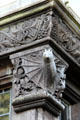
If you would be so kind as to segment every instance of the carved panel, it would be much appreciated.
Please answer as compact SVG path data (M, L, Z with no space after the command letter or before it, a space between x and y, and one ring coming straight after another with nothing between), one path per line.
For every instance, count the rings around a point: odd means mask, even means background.
M10 50L10 48L12 48L27 44L40 39L48 36L50 29L51 13L52 12L48 12L48 13L43 14L39 16L34 17L30 19L25 19L21 21L16 22L18 23L13 23L12 25L8 25L8 27L0 31L0 51L3 51Z
M48 47L43 47L45 48L37 48L37 50L32 52L27 53L27 50L26 52L23 56L22 52L21 55L19 54L16 55L20 57L16 57L12 59L12 60L14 67L13 73L14 75L14 82L13 82L15 90L15 97L16 97L33 93L36 93L41 90L46 91L53 95L58 99L61 97L62 97L62 92L64 91L65 87L65 80L66 76L65 75L65 71L67 67L67 64L54 52L56 51L52 51L52 49ZM48 60L50 61L47 61Z
M1 30L0 31L0 52L6 51L9 50L9 51L22 45L25 45L33 42L37 40L39 40L45 37L50 36L50 31L51 33L51 37L55 39L58 44L72 56L74 57L76 61L80 64L80 40L68 27L63 21L60 16L59 16L57 12L54 11L51 11L49 12L40 14L39 16L34 16L31 18L22 20L12 24L8 25L8 27L4 28ZM53 12L53 16L52 13L52 12ZM52 28L52 33L51 31Z
M57 12L54 12L53 14L52 23L53 21L53 26L51 35L55 40L56 38L56 42L62 47L63 47L63 49L67 51L70 55L74 57L79 64L80 64L80 39L76 36L77 35L73 33L67 26L60 17L60 15L59 17Z

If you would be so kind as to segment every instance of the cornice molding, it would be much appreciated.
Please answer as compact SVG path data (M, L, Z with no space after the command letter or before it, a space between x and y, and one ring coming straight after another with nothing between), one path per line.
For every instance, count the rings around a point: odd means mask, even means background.
M67 54L73 58L76 64L78 64L79 67L80 65L80 40L76 34L72 31L69 28L64 22L64 21L59 14L55 9L49 9L49 11L47 11L47 10L39 14L35 14L37 15L30 18L26 19L28 18L23 19L12 24L10 24L4 28L0 31L0 54L1 58L6 55L9 55L16 52L26 48L30 46L42 43L51 41L52 43L56 42L61 48L62 49L67 53L64 54Z
M72 11L59 0L43 0L39 2L38 0L38 3L33 4L30 6L26 8L26 7L21 10L18 10L18 11L4 17L0 18L0 27L4 26L5 25L15 21L21 19L25 17L27 17L40 12L47 9L52 8L56 8L62 16L64 19L64 20L66 23L70 28L71 29L75 31L79 36L80 38L80 21L76 14Z
M62 3L63 2L59 0L55 0L55 7L63 18L66 25L67 23L68 27L71 27L69 28L73 30L72 31L76 32L79 37L80 37L80 21L79 17L74 13L76 12L74 12L70 9L68 8L70 7L68 7Z
M46 0L39 2L30 6L19 11L15 12L14 13L1 18L0 19L0 27L4 26L5 25L15 21L21 19L25 17L27 17L40 12L47 9L52 8L53 8L53 7L55 4L53 0Z

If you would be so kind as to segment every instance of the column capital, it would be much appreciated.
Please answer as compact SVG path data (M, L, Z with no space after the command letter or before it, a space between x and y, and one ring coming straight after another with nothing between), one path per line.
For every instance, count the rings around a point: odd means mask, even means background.
M10 58L12 62L14 67L13 72L14 77L13 78L13 92L14 90L13 99L13 105L15 112L20 112L29 109L33 108L40 107L44 108L52 112L57 116L59 115L60 111L64 109L64 107L61 101L62 94L65 88L65 81L66 77L65 72L68 65L52 48L48 45L42 45L44 46L40 46L33 48L17 53L10 56Z

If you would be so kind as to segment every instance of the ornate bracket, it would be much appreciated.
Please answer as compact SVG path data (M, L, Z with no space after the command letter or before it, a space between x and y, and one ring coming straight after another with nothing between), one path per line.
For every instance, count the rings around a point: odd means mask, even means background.
M64 91L65 87L65 77L66 79L65 71L68 66L64 60L58 55L57 55L55 51L53 51L51 47L48 45L43 45L45 46L35 48L19 53L17 53L11 56L11 59L14 66L13 74L14 74L13 86L14 96L13 103L14 109L17 113L18 112L35 107L39 107L41 106L46 107L46 104L49 110L53 112L55 110L53 110L55 106L56 108L54 113L57 115L61 112L59 111L65 107L62 105L60 100L62 96L62 92ZM57 111L57 106L60 109L58 110ZM52 107L53 105L54 107ZM55 103L57 104L54 104Z

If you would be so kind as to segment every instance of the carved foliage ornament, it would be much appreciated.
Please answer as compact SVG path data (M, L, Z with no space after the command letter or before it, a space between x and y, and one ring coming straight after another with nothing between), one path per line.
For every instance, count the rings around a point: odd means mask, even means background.
M19 46L27 44L37 40L41 39L45 37L50 36L50 31L51 33L52 38L54 38L58 44L62 46L66 51L76 59L79 64L80 64L80 39L72 32L71 31L67 26L62 20L58 14L58 13L53 11L53 15L52 16L52 12L48 12L44 14L44 13L41 15L34 17L30 19L19 21L10 25L7 25L9 26L0 31L0 51L3 52L1 51L6 51L11 49L15 47L19 47ZM52 28L52 33L51 31ZM53 23L53 27L52 25Z
M22 56L12 59L14 66L13 75L14 73L14 80L13 85L14 83L14 89L16 94L15 97L31 94L29 93L35 93L41 91L39 90L47 91L51 94L55 96L55 97L59 99L61 96L62 98L62 92L64 91L65 87L65 77L66 79L65 72L66 68L67 68L63 60L59 58L57 58L55 53L51 52L53 51L49 49L44 50L45 49L40 50L26 54Z
M57 14L56 12L55 12L52 19L53 23L52 34L52 36L55 40L55 37L58 44L59 42L59 46L60 45L71 55L76 59L79 64L80 64L80 39L72 32L71 31L62 20Z
M48 36L48 33L50 29L51 13L52 12L47 12L49 13L43 14L41 15L34 18L33 18L26 20L26 19L20 22L21 23L16 23L16 24L14 23L13 25L9 25L9 27L4 29L3 31L0 31L0 51L4 51L5 49L5 51L11 48L21 46L19 45L24 45L40 39Z

